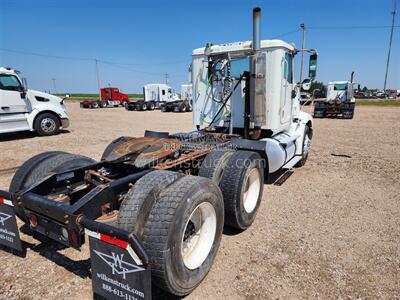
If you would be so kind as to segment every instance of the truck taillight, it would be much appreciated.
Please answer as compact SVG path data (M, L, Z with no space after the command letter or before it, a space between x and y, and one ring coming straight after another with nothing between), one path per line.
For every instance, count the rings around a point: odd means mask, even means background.
M31 228L32 227L36 227L38 224L37 217L35 215L31 214L29 219L30 221Z
M77 232L73 230L70 233L70 240L73 245L78 245L79 243L79 237Z

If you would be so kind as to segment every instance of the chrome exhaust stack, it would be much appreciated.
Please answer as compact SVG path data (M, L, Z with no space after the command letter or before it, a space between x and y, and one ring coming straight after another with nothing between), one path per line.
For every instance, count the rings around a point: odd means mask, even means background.
M253 9L253 31L252 50L255 52L259 50L260 48L261 35L260 30L261 13L261 9L258 7L257 7Z
M249 111L244 110L246 115L248 112L248 121L245 120L245 127L249 127L249 137L253 139L257 139L261 131L261 126L266 124L266 109L265 86L266 85L261 82L266 79L261 77L263 72L265 76L265 68L261 68L262 70L257 70L259 56L261 45L261 8L257 7L253 9L253 32L252 49L250 71L249 97L248 101L250 102L248 106ZM261 60L259 65L262 65Z

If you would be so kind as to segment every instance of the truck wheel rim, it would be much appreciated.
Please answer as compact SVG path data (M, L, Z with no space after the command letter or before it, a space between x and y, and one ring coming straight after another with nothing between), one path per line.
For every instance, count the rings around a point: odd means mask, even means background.
M260 172L259 172L257 168L253 168L249 173L246 179L245 184L245 188L244 192L243 201L244 208L247 213L251 213L255 208L257 205L258 200L260 192L261 184Z
M203 202L194 209L187 222L185 228L181 243L181 255L185 266L189 269L193 270L201 266L208 256L210 252L214 242L216 231L217 218L216 217L216 212L213 206L208 202Z
M53 132L56 128L56 123L53 119L49 118L45 118L41 121L40 125L42 130L47 133Z

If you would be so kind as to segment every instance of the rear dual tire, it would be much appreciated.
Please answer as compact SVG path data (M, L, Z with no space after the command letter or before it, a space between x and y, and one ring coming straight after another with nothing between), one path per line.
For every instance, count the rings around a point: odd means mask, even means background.
M152 268L152 281L159 287L175 295L182 296L189 293L199 285L210 269L217 252L222 235L224 212L224 204L220 189L208 179L194 176L186 176L168 171L154 171L142 177L128 193L121 205L118 221L119 227L136 232L140 237L146 251L149 255Z
M219 185L224 198L225 216L225 224L236 229L244 230L251 226L256 216L262 198L264 178L264 161L258 153L249 151L211 151L205 158L199 170L199 176L207 177Z

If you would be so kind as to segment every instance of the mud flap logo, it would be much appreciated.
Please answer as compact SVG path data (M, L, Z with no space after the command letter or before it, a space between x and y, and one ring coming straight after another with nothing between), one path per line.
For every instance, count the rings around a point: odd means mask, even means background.
M11 215L10 215L0 212L0 223L2 227L6 226L4 224L4 222L13 216Z
M22 247L19 235L19 233L14 212L13 206L11 201L4 199L0 197L0 244L9 248L15 249L22 252Z
M126 274L132 273L145 270L145 269L142 268L136 265L131 264L123 260L123 258L124 254L119 255L113 252L109 255L100 252L96 250L93 250L106 264L110 266L112 270L112 274L117 274L122 275L123 279L126 279Z
M130 253L132 250L129 246L129 249L105 242L105 241L95 237L96 234L89 236L93 293L109 299L127 299L134 300L151 299L151 278L150 269L145 268L141 265L136 264L135 257Z

